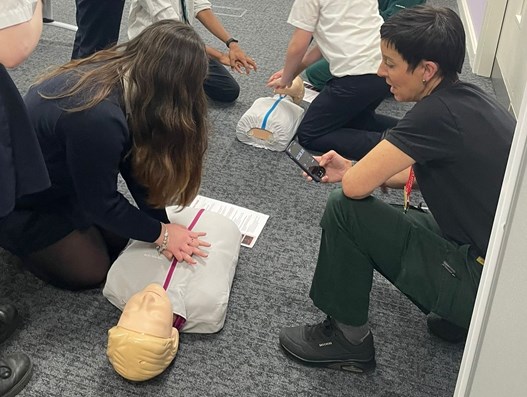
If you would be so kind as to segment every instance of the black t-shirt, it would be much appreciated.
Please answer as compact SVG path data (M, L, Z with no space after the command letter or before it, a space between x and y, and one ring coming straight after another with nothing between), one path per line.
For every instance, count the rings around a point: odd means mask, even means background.
M43 99L39 92L51 97L76 81L72 74L63 74L32 87L24 98L41 147L48 170L52 185L47 191L24 198L26 207L29 202L36 206L55 208L71 218L76 226L81 229L92 224L96 224L121 236L151 242L158 238L161 228L159 221L168 222L165 209L154 209L146 204L146 189L139 185L132 175L129 152L131 145L131 139L122 102L122 91L120 86L107 98L94 107L81 111L71 112L64 110L82 102L82 94L74 98L55 100ZM121 174L140 209L132 205L117 189L119 172Z
M19 92L4 66L0 64L0 218L12 211L15 205L16 199L24 195L40 191L47 188L50 184L46 168L35 133L30 123L24 103Z
M485 256L516 123L512 115L476 86L467 83L443 81L430 95L420 100L385 138L416 161L414 168L416 179L425 200L445 236L459 244L471 244L481 256Z

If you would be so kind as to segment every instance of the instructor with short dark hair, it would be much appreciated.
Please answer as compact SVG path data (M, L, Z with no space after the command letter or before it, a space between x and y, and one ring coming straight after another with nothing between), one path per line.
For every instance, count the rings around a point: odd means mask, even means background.
M452 9L418 6L400 12L384 23L381 29L382 62L377 73L385 79L397 101L417 103L370 153L354 165L333 150L317 158L327 171L322 182L341 182L343 186L331 193L321 223L322 235L318 260L310 292L313 303L328 316L324 321L315 325L283 328L280 334L280 345L291 355L304 363L357 372L371 371L376 365L372 331L368 324L369 301L374 269L382 274L425 313L436 313L435 320L428 323L430 331L442 337L451 339L453 333L468 328L477 292L515 127L515 119L491 97L475 86L458 80L465 56L465 35L460 18ZM405 188L405 204L389 205L371 196L375 188L382 187ZM431 212L410 205L411 190L417 183Z

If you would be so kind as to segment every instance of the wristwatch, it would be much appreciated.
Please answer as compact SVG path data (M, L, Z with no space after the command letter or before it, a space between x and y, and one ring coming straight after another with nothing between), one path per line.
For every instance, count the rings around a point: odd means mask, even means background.
M231 37L231 38L228 39L225 43L225 44L227 47L228 48L229 48L230 44L234 42L237 43L238 43L238 40L236 39Z

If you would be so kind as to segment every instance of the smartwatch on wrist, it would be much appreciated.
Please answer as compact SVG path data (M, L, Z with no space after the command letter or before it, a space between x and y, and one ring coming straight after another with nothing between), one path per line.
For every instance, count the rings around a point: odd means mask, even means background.
M238 43L238 40L236 39L231 37L231 38L228 39L225 43L225 44L227 47L228 48L229 48L230 44L234 42L237 43Z

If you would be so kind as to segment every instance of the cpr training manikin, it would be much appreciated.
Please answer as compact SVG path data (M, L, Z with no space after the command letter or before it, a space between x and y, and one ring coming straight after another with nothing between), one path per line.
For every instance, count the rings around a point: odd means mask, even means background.
M207 249L208 257L195 257L195 264L170 260L159 254L153 244L139 241L132 241L111 266L102 294L115 306L123 311L118 324L109 330L107 355L112 366L124 378L133 381L146 381L162 373L173 360L178 349L179 333L215 333L222 329L225 321L229 297L240 250L241 234L236 223L221 214L198 208L167 207L167 216L171 222L186 226L190 230L197 230L207 232L203 239L212 244Z
M161 285L153 283L131 297L125 307L117 325L110 329L108 333L108 339L107 356L114 369L126 379L133 381L142 381L150 379L158 375L165 370L175 357L179 346L179 331L173 327L173 316L172 305L166 292Z
M266 97L258 98L248 110L243 114L238 123L236 129L236 136L238 140L249 145L274 151L283 151L294 136L305 111L300 105L304 96L305 90L302 79L298 75L290 87L275 91L274 97Z

